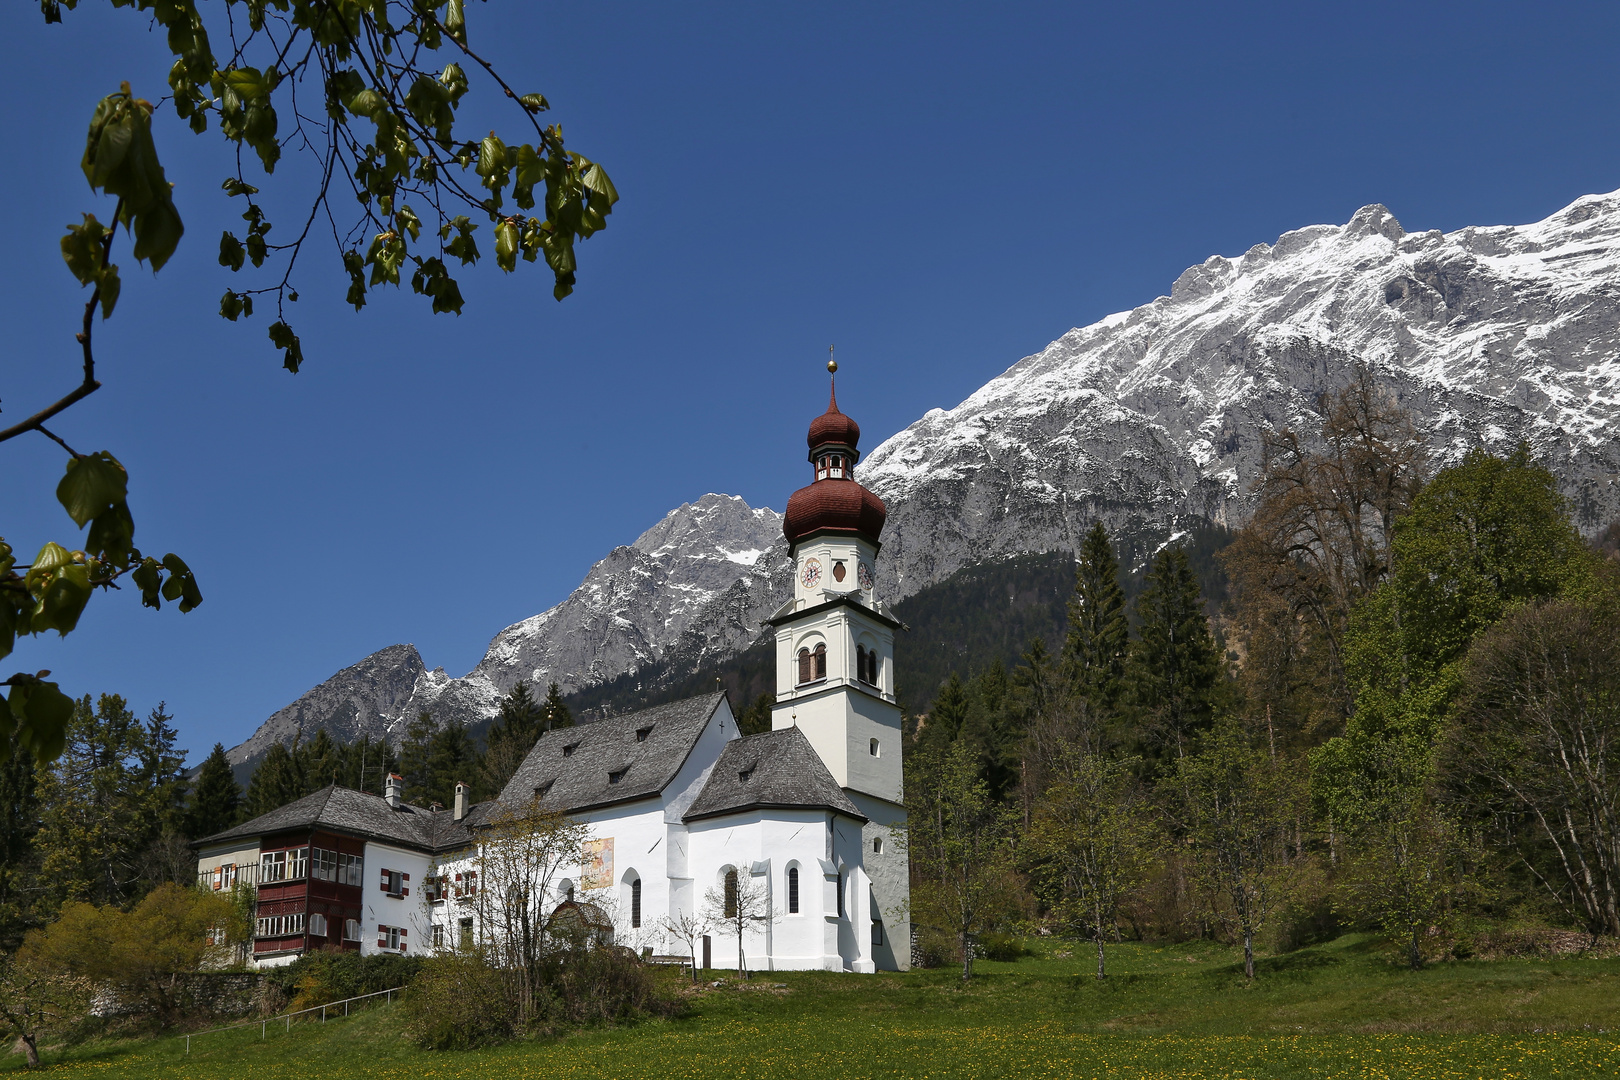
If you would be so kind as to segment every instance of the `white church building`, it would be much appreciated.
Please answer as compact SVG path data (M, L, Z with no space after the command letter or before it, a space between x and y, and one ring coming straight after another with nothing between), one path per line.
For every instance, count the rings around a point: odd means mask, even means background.
M904 826L901 714L894 697L893 638L900 625L877 595L874 566L886 513L883 502L853 479L860 428L837 408L835 396L807 435L814 480L789 499L783 526L795 564L795 594L768 620L776 640L776 695L770 732L743 736L725 694L718 692L543 734L496 802L430 812L405 805L395 788L382 797L330 788L197 844L202 882L226 880L225 860L245 860L260 882L260 925L269 935L253 946L259 963L286 962L311 949L338 947L366 952L427 952L484 936L477 922L493 898L476 902L477 833L495 811L532 805L564 814L588 828L587 859L553 877L550 907L574 902L612 921L614 941L661 955L685 955L688 945L667 930L672 921L701 911L732 874L763 895L771 917L755 922L741 944L750 970L810 969L861 972L907 968L910 960L909 868L896 828ZM734 969L739 961L735 936L716 926L693 959L705 966ZM315 923L329 934L325 941L311 935Z

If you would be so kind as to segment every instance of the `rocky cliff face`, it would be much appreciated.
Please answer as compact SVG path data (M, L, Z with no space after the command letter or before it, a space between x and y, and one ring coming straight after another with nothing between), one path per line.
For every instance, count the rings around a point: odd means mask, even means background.
M901 597L987 556L1075 547L1080 533L1099 517L1117 527L1190 515L1235 525L1245 519L1265 428L1318 429L1317 396L1342 384L1350 364L1363 361L1416 417L1441 465L1476 445L1504 451L1523 438L1557 472L1589 531L1620 515L1620 443L1613 425L1620 407L1620 193L1585 197L1538 224L1408 234L1383 206L1364 207L1345 226L1312 225L1232 259L1216 256L1180 275L1168 297L1076 330L1016 364L954 409L933 411L874 450L860 474L891 505L882 562Z
M249 739L227 752L233 765L259 758L276 742L289 744L300 738L307 739L324 727L335 740L346 743L364 734L396 736L403 728L405 719L413 715L408 707L420 679L428 674L415 645L403 644L387 647L342 670L301 696L298 700L269 717Z
M954 409L931 412L871 452L857 474L890 505L878 571L896 600L989 557L1072 548L1097 517L1124 534L1166 529L1192 517L1240 525L1260 462L1261 431L1278 426L1314 433L1318 396L1342 384L1351 365L1364 362L1416 417L1441 464L1479 445L1502 451L1525 439L1560 476L1585 529L1596 530L1620 514L1620 192L1587 197L1539 223L1408 234L1383 206L1363 207L1347 224L1300 228L1231 260L1217 255L1180 275L1168 296L1073 332L1017 363ZM744 649L791 582L778 514L711 494L673 511L634 543L610 553L563 604L497 634L484 661L462 680L423 670L409 645L385 650L334 677L268 721L245 747L292 733L295 720L332 716L338 738L425 707L467 722L489 716L499 696L519 678L575 690L660 661L694 667ZM411 659L418 669L402 709L395 704Z

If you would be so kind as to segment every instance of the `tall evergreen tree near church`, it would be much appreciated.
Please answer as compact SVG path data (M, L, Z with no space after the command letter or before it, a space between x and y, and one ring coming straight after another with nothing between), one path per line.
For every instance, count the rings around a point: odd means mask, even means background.
M564 701L556 681L549 682L546 698L542 708L544 725L542 730L546 731L573 726L574 722L571 712Z
M1104 525L1099 520L1086 535L1079 554L1074 592L1068 606L1069 628L1063 658L1076 691L1100 708L1111 709L1120 698L1129 640L1124 593L1119 582L1119 565Z
M550 722L546 710L552 701L549 693L545 704L536 701L527 683L519 679L500 704L499 712L486 737L486 748L478 763L479 797L490 798L498 796ZM563 712L567 712L558 695L558 704ZM553 682L551 692L557 691Z
M1155 555L1146 578L1146 587L1136 602L1141 631L1128 656L1127 675L1139 725L1138 737L1144 757L1164 770L1191 752L1192 737L1211 727L1220 672L1220 660L1205 611L1200 590L1183 547L1170 544Z
M187 832L194 840L227 830L239 821L243 794L221 743L217 743L199 770L187 815Z

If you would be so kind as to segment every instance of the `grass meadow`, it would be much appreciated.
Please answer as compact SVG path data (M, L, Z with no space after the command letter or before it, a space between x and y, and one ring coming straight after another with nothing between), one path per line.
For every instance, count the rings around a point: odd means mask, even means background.
M1403 1080L1620 1076L1620 959L1495 960L1439 964L1416 974L1397 967L1367 938L1349 937L1260 962L1256 983L1246 986L1234 952L1211 944L1121 945L1111 949L1111 978L1100 985L1090 973L1093 956L1085 946L1037 945L1049 955L978 966L979 976L965 988L950 970L854 977L819 973L763 973L742 984L717 971L724 985L691 993L681 1018L470 1052L423 1052L402 1036L403 1008L389 1005L324 1025L309 1023L260 1039L258 1029L194 1037L189 1058L182 1038L123 1039L44 1048L47 1073L62 1077L172 1078L265 1077L400 1080L799 1078L1283 1078ZM11 1056L0 1070L22 1071L21 1056Z

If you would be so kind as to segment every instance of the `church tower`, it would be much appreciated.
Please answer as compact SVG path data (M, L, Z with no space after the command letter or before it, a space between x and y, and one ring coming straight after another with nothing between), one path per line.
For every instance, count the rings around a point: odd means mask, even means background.
M894 636L901 626L880 598L875 566L887 510L882 500L854 480L860 430L855 421L838 410L834 384L827 411L811 423L807 439L814 480L789 497L783 527L794 563L794 596L767 621L775 629L777 681L772 728L798 727L869 823L862 828L863 873L871 887L872 946L891 961L878 966L909 966L909 862L890 837L894 827L904 823L901 713L895 699Z

